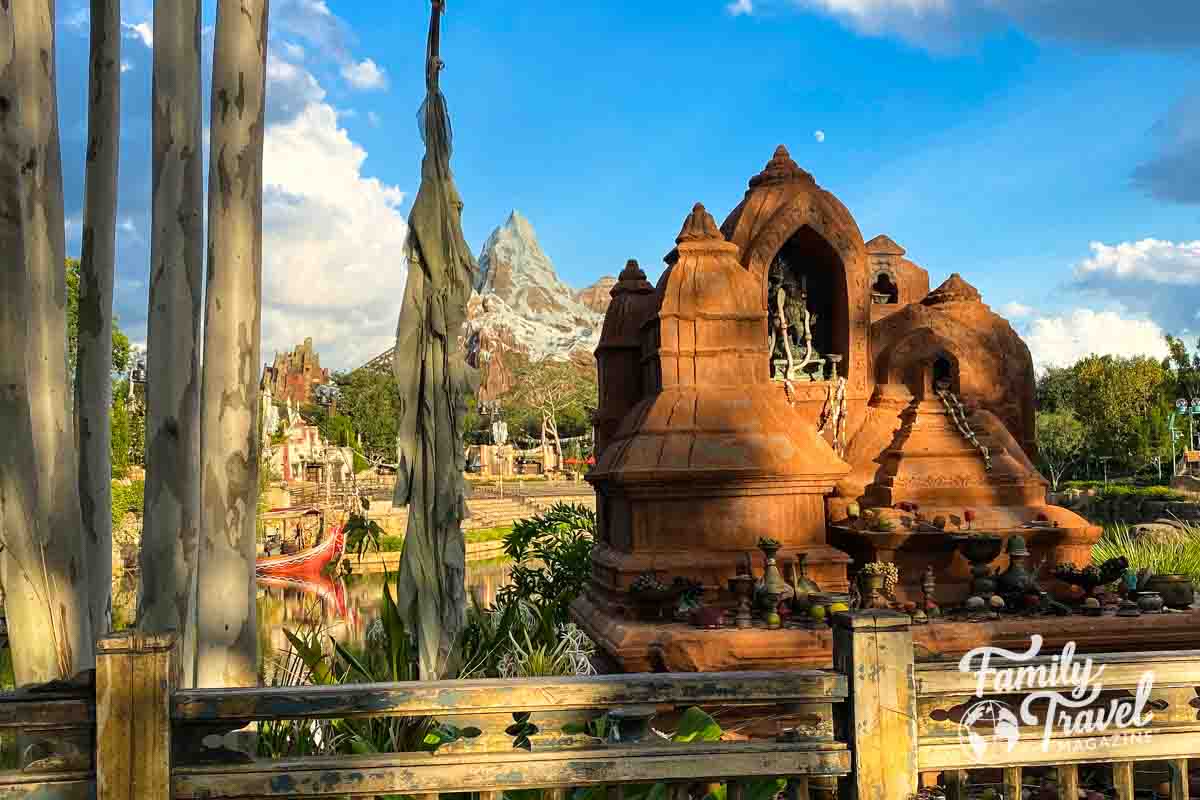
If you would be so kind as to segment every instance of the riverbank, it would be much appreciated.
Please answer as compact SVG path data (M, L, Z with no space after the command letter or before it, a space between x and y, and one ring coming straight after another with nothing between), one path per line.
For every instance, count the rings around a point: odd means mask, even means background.
M353 567L354 572L368 574L381 573L385 571L394 572L399 568L401 554L399 550L365 553L360 561L355 555L346 555ZM490 561L504 557L504 541L499 539L491 541L466 542L466 557L468 563Z

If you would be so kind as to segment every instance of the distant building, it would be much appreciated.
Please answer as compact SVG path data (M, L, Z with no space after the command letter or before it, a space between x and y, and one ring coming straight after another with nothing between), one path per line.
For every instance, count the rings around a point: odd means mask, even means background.
M353 479L354 453L350 447L335 447L324 440L318 427L307 422L301 417L294 405L289 403L284 424L284 438L282 442L270 446L270 458L273 472L287 483L302 482L339 484Z
M272 364L264 367L261 386L265 391L269 386L272 396L279 402L294 402L299 405L315 402L315 387L330 384L331 380L329 370L321 368L319 355L314 351L312 338L308 337L290 353L276 353Z

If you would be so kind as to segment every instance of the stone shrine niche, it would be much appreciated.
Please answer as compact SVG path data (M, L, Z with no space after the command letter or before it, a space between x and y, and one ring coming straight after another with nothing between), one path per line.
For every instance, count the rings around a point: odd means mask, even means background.
M769 320L770 375L772 379L805 382L831 381L846 374L843 363L849 350L849 334L846 271L841 258L826 239L805 224L785 242L772 261L767 274L767 308Z
M883 269L878 272L872 287L872 300L875 305L898 305L899 291L896 280L888 269Z

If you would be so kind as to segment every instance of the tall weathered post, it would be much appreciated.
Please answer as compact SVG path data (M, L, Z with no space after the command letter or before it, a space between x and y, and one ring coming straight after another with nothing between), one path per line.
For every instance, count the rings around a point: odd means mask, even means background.
M12 361L13 389L24 394L24 401L13 399L14 424L23 438L24 421L20 403L28 410L32 451L22 468L34 467L36 494L32 507L22 500L20 514L32 510L32 527L5 527L4 577L17 683L23 684L67 677L94 664L92 629L89 616L88 564L83 557L77 459L69 400L66 361L65 225L54 64L55 43L52 0L29 0L1 6L0 33L0 80L6 88L0 118L7 140L22 147L0 149L0 159L19 166L20 182L6 182L0 192L20 191L17 203L7 202L5 226L12 230L14 212L24 258L5 258L12 281L0 303L24 303L24 310L14 309L11 326L23 326L26 338L4 339L9 358L24 358L24 369ZM3 447L21 448L19 438L4 441ZM52 620L48 632L43 623L47 615ZM22 597L13 597L17 585Z
M422 164L422 180L410 217L407 284L399 321L392 367L399 390L398 463L394 505L411 507L397 586L399 609L417 640L422 680L454 677L453 649L465 620L465 543L461 525L465 512L464 450L463 441L467 396L474 391L474 374L466 364L458 339L474 280L475 263L461 231L462 204L450 172L450 124L437 76L443 65L439 56L440 20L445 0L434 0L426 62L427 97L419 115L427 151Z
M85 556L89 566L90 622L96 636L107 633L111 617L112 555L111 484L111 440L113 295L120 125L121 25L119 0L91 0L88 132L83 237L80 267L77 370L75 392L79 430L79 485Z
M212 87L207 276L201 406L201 532L197 571L196 685L200 687L252 685L257 682L255 590L255 537L260 445L257 428L261 314L263 142L268 0L219 0L217 11Z
M147 633L179 632L183 686L192 687L195 663L195 584L200 512L200 364L203 264L200 13L200 0L157 0L154 16L153 139L153 192L150 284L148 322L145 509L140 563L139 628Z
M910 800L918 790L916 692L910 618L905 613L883 610L834 614L833 668L847 676L850 697L838 707L838 737L852 746L854 772L839 781L839 797L849 800Z

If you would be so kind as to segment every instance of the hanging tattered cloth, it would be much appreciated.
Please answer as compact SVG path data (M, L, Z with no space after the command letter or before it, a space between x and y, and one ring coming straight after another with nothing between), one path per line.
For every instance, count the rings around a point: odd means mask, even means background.
M422 179L410 217L406 253L408 264L407 284L398 325L393 365L399 395L398 468L394 505L409 507L408 525L397 584L397 606L416 641L422 681L454 677L453 651L465 620L465 546L461 523L466 515L463 436L468 395L475 390L475 373L466 364L458 342L477 266L460 229L462 204L450 173L451 132L445 101L438 87L437 73L441 65L437 55L440 3L435 3L430 35L426 99L418 116L426 149L422 167Z

